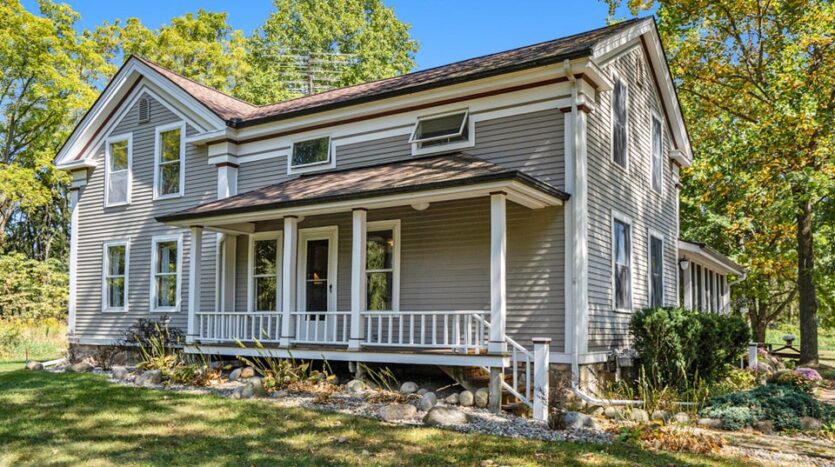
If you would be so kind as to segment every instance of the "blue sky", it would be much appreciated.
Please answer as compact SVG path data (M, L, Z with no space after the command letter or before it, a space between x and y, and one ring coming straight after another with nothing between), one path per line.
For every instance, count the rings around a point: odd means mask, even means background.
M418 70L477 56L531 44L603 26L607 15L607 6L601 0L515 0L384 0L385 4L393 8L400 19L412 25L411 35L422 45L416 57ZM168 22L170 18L202 8L212 11L227 11L231 25L248 33L262 23L272 9L272 0L247 0L232 2L225 0L149 0L137 1L63 0L81 14L79 28L92 28L104 21L112 21L118 18L139 17L146 26L155 28ZM37 0L23 0L23 4L31 11L37 12ZM617 17L629 18L628 11L618 11Z

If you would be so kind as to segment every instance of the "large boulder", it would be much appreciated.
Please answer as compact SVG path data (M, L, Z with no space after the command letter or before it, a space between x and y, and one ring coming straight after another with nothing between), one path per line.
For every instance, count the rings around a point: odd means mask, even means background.
M234 389L231 395L232 399L251 399L254 395L254 387L250 384L244 384L246 385L239 386Z
M86 361L82 361L71 365L67 368L67 371L75 373L81 373L90 372L94 368L93 365Z
M239 380L241 376L242 368L237 368L233 370L232 370L228 377L229 381L234 381Z
M394 421L406 419L414 417L417 413L417 409L412 404L404 404L394 403L382 407L379 411L379 416L386 421Z
M821 429L822 425L821 421L817 419L812 417L808 417L804 416L799 418L801 430L806 431L817 431Z
M147 370L137 376L134 381L136 385L148 387L157 385L162 383L162 374L161 370Z
M773 422L769 420L761 420L754 422L753 427L756 430L764 434L771 434L774 430L773 426Z
M427 392L421 396L421 398L418 403L418 408L419 410L427 412L433 408L437 403L437 399L436 395L432 392Z
M623 418L623 415L621 409L615 406L607 406L604 410L604 414L607 418L612 419L619 419Z
M448 407L436 406L429 411L424 417L423 421L426 425L435 426L442 426L463 425L467 423L467 415L457 409Z
M700 418L697 422L698 425L705 428L718 429L722 427L722 422L720 419L712 418Z
M400 388L400 392L403 394L407 395L415 393L419 390L419 386L415 383L410 381L407 381L402 384Z
M474 405L474 395L470 390L465 390L458 394L460 395L458 399L461 406L469 407Z
M474 398L475 405L480 408L486 408L488 404L489 400L489 390L486 388L481 388L476 391Z
M346 391L350 393L355 393L353 394L364 392L367 388L367 384L361 380L355 379L348 382L345 386Z
M248 378L252 378L255 376L255 372L254 368L248 366L241 369L239 376L239 378L243 379Z
M664 410L660 410L656 409L651 413L650 419L654 421L658 421L666 423L670 420L672 416L671 416L670 412Z
M685 412L679 412L674 415L673 419L676 423L683 424L687 424L690 422L690 418L688 414Z
M42 363L35 361L30 361L26 363L25 367L27 370L36 371L42 371L44 368Z
M595 420L591 416L579 412L567 411L562 414L564 428L569 430L590 429L595 429L597 428Z
M252 387L253 395L255 397L266 397L266 390L263 384L262 378L258 377L252 377L247 384Z
M116 366L111 369L113 379L120 380L126 380L130 374L129 370L123 366Z
M633 421L641 423L649 421L649 415L646 410L638 408L632 408L628 413L628 418Z

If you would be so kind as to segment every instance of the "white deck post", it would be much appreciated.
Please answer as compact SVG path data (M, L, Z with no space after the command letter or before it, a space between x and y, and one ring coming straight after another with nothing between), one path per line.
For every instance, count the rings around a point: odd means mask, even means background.
M69 269L69 286L68 309L68 336L74 336L76 324L77 268L78 246L78 214L79 188L69 190L69 207L71 211L70 242Z
M730 288L727 279L727 275L723 275L721 278L721 282L723 290L722 299L722 309L723 313L730 313Z
M282 285L281 289L282 305L281 333L280 342L280 347L289 347L293 338L294 338L291 313L295 311L297 307L296 300L296 284L298 233L298 218L294 216L288 216L284 218L282 265Z
M218 306L218 311L235 311L236 256L237 250L237 236L218 233L217 238L217 265L216 269L218 289L216 293L216 299ZM238 164L231 162L223 162L216 165L217 171L217 199L223 199L237 195Z
M534 379L533 402L533 413L534 419L544 421L548 419L549 406L548 406L550 390L549 385L549 371L550 363L549 359L551 338L533 338L534 350Z
M361 313L365 310L366 292L366 277L365 273L366 261L367 215L366 209L354 209L352 215L352 251L351 274L351 310L350 331L349 350L360 350L364 339L364 328Z
M690 268L694 267L691 263L686 270L681 270L679 265L680 274L683 274L683 293L684 301L682 305L685 309L690 310L694 309L693 296L693 280L692 282L693 274Z
M758 346L756 342L750 342L748 348L748 362L749 370L753 371L757 371L758 367Z
M198 335L196 319L196 313L200 305L201 287L202 247L203 227L191 227L188 293L188 318L187 343L193 343Z
M491 259L490 266L491 324L488 351L492 353L503 353L507 351L506 332L506 194L502 192L491 193L491 247L490 251Z

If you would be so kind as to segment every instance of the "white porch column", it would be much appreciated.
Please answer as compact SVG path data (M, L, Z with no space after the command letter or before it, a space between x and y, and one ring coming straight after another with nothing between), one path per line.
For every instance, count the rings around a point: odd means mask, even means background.
M698 293L700 294L701 300L701 311L707 311L708 309L706 289L707 287L707 272L705 267L700 266L700 279L699 283L700 285Z
M503 353L507 351L506 334L506 314L507 310L506 301L506 194L502 192L491 193L491 246L490 253L491 261L490 273L491 281L490 285L491 291L491 324L488 351L492 353Z
M534 350L534 376L533 403L533 415L535 420L547 421L549 409L548 404L550 391L549 384L550 356L550 338L533 338Z
M687 310L691 310L694 308L693 299L693 284L692 278L693 276L691 268L695 265L690 264L686 270L681 270L680 266L677 266L680 272L679 273L683 275L683 302L682 306Z
M727 275L721 276L722 292L722 309L723 313L730 313L730 288L728 284Z
M196 319L196 313L200 307L201 285L202 247L203 227L192 227L190 240L188 298L188 316L187 343L193 343L198 335Z
M217 234L217 248L216 281L217 285L216 300L218 311L235 311L235 303L236 264L237 242L237 237L229 234ZM217 172L217 199L223 199L237 195L238 164L229 161L216 164Z
M78 235L78 228L79 216L78 214L79 188L69 190L69 207L71 211L70 242L69 269L69 286L68 309L68 336L74 336L76 325L76 313L77 279Z
M294 336L294 328L292 325L292 312L296 311L297 306L296 301L296 285L298 238L298 218L294 216L286 216L284 220L282 261L282 285L281 289L282 305L281 335L280 342L280 347L289 347Z
M351 274L351 316L349 350L360 350L364 339L364 328L361 313L366 309L366 276L365 272L366 262L367 216L367 209L354 209L352 215L352 251Z

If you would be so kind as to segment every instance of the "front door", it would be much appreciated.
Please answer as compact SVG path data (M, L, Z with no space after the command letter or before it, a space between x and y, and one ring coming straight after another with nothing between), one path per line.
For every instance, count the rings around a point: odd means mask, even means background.
M329 327L335 324L336 320L327 319L327 312L336 310L336 264L337 231L335 227L304 229L300 230L299 267L299 287L298 294L300 310L307 314L297 316L300 321L299 337L303 340L310 341L322 341L333 333L327 332Z

